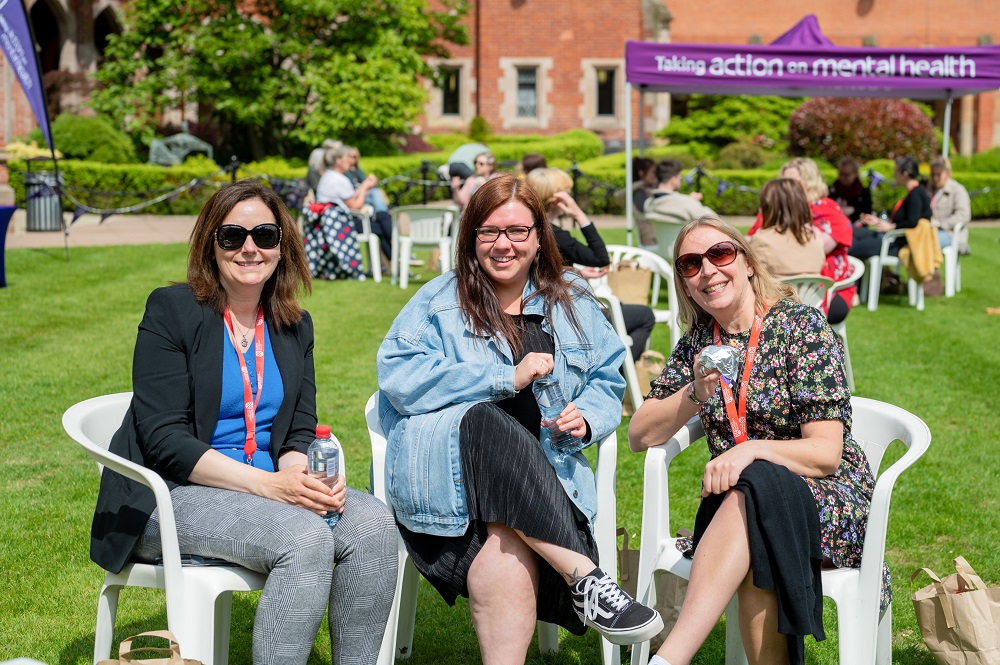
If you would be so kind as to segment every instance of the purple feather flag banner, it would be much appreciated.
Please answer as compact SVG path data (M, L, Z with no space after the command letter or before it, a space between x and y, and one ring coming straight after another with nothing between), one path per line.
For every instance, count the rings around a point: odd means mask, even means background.
M37 122L50 149L55 150L48 120L44 89L41 83L38 63L26 12L22 0L0 0L0 45L24 92Z

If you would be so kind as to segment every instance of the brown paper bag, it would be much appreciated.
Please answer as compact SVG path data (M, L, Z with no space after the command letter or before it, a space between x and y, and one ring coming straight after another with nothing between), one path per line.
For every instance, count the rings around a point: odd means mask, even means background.
M650 640L650 653L656 652L676 623L685 598L688 581L673 574L663 573L660 577L655 608L661 616L664 626L663 630ZM685 528L679 528L676 534L677 537L693 537L693 532Z
M172 632L165 630L144 632L127 638L120 643L119 652L119 659L107 659L99 661L98 665L121 665L129 663L136 665L202 665L201 661L185 658L181 658L179 646ZM132 640L142 636L159 637L169 642L169 648L147 647L132 648ZM138 659L133 657L142 652L167 656L167 658Z
M650 385L653 380L659 377L665 366L665 358L663 354L653 350L648 350L643 352L639 360L636 364L636 371L640 387L645 395L650 389Z
M652 272L647 269L640 267L638 262L625 260L612 265L607 275L607 282L614 295L624 304L649 304L649 294L652 284Z
M627 531L624 527L619 527L616 532L617 536L623 536L623 545L618 551L618 563L621 588L627 592L634 599L637 592L637 578L639 563L639 550L629 549L629 535Z
M917 620L924 642L940 665L1000 665L1000 587L988 588L964 558L960 556L953 560L957 573L942 580L928 568L920 568L913 573L911 581L923 571L934 581L913 594L912 598Z

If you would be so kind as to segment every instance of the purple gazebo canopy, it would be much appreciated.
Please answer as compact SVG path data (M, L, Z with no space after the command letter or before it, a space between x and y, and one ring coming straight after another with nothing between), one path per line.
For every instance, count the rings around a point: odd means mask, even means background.
M809 15L770 45L728 45L643 42L629 41L626 45L626 79L628 83L655 92L785 96L898 97L921 99L940 99L1000 89L1000 47L934 48L895 48L837 47L823 35L814 16Z

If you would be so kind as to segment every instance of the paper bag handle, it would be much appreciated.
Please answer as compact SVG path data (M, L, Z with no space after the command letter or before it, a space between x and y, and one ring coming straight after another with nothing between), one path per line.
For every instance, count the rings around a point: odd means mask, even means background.
M959 585L959 594L971 590L987 589L987 585L982 580L963 556L959 556L954 559L954 564L958 575Z
M179 646L172 632L165 630L156 630L141 633L137 635L126 638L120 643L119 652L119 658L124 663L128 663L132 662L133 649L131 648L132 642L136 637L147 636L163 638L169 642L169 648L147 647L139 647L134 650L135 653L142 652L147 652L160 654L169 656L169 658L163 661L167 665L174 663L182 663Z
M621 551L624 552L629 551L629 533L625 527L619 527L616 531L616 536L623 536L623 545Z
M922 572L926 573L933 581L936 590L941 600L942 610L944 614L947 627L950 629L954 629L956 625L950 597L945 588L941 580L933 571L928 568L918 568L911 576L911 583Z

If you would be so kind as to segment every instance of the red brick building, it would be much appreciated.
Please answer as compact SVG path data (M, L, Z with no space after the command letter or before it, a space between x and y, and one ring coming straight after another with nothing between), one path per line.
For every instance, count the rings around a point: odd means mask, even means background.
M744 44L770 42L809 12L815 13L825 34L838 45L970 47L1000 41L1000 0L961 0L948 4L930 0L817 0L807 3L790 0L702 0L693 3L674 0L469 0L469 46L452 47L449 59L431 61L446 73L443 87L431 87L425 117L418 121L424 132L465 131L474 115L481 114L497 132L552 134L575 128L592 129L610 141L624 137L624 44L628 39L662 41ZM105 35L118 30L117 0L25 0L40 47L43 72L61 81L59 99L49 101L58 109L78 110L87 99L86 76L99 65ZM994 94L966 97L955 104L951 134L958 152L966 154L1000 145L1000 104ZM0 57L0 146L35 127L27 102L4 58ZM646 95L645 129L652 133L669 121L669 95ZM633 93L633 107L637 109L638 95ZM939 107L938 126L944 116Z
M431 89L422 128L428 132L464 130L478 113L498 132L555 133L579 127L595 130L608 139L621 139L624 133L624 43L628 39L682 42L742 44L771 42L809 12L816 14L824 33L839 46L973 47L992 43L1000 37L1000 7L997 0L963 0L947 5L929 0L815 0L806 4L793 0L703 0L694 3L669 0L511 0L496 2L470 0L471 10L466 22L471 38L470 46L453 48L451 59L433 62L445 70L444 86ZM967 154L1000 145L1000 108L996 93L965 97L955 103L951 133L957 152ZM649 133L669 122L669 95L646 95L645 128ZM943 120L943 101L938 108L938 126ZM638 96L633 92L633 106L637 108Z

